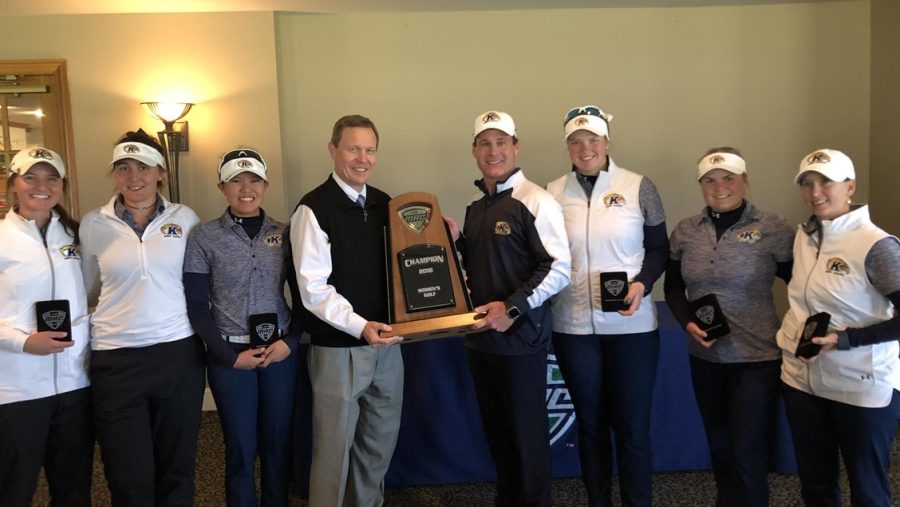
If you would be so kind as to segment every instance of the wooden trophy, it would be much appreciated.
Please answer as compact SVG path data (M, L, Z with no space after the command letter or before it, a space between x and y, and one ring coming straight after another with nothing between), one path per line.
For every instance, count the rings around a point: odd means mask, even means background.
M434 195L421 192L411 192L395 197L389 202L388 237L386 242L389 289L389 321L393 331L381 333L383 337L404 336L404 343L462 335L478 331L476 327L483 315L474 312L453 242Z

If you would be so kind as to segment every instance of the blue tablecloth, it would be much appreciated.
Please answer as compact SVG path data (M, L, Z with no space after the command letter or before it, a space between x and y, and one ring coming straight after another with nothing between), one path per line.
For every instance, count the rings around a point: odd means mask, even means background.
M462 339L451 338L402 345L405 368L404 405L399 440L386 480L387 487L464 482L492 482L495 478L493 464L486 445ZM652 409L652 434L654 471L701 470L709 468L708 448L691 386L685 335L664 303L657 303L661 336L661 351ZM551 352L548 370L547 404L550 421L554 477L580 476L574 415L568 394ZM295 475L303 492L307 488L310 445L310 399L308 379L304 370L300 376L300 392L297 414L297 445ZM789 432L782 408L776 426L776 437L772 444L772 470L784 473L794 473L795 467Z

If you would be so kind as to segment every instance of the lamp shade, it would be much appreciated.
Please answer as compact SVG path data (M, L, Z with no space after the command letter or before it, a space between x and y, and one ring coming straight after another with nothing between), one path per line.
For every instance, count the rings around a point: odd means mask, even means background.
M170 124L184 117L190 110L194 104L182 102L143 102L142 105L144 105L150 113L160 120L167 124Z

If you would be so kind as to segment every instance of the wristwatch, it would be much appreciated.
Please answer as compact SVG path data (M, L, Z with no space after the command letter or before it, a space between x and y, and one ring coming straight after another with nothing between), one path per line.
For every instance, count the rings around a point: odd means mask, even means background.
M510 303L505 301L504 303L507 315L510 319L515 320L521 315L521 311L514 305Z

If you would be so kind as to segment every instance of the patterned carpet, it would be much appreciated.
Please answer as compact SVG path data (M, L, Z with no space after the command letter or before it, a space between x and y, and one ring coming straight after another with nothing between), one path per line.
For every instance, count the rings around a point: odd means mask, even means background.
M224 446L216 412L204 412L199 442L195 504L199 506L225 506L224 487ZM493 484L455 484L447 485L393 489L386 492L386 504L391 507L440 507L493 506ZM656 473L653 484L654 505L665 507L694 507L715 506L715 488L712 474L707 472ZM802 505L799 494L799 482L795 476L770 474L771 503L772 507L789 507ZM555 480L553 484L553 503L557 506L581 506L587 504L586 494L579 478ZM102 470L98 450L95 456L93 491L94 506L107 506L111 504ZM34 501L35 506L50 505L46 484L42 477ZM900 494L900 466L894 466L891 471L895 500ZM293 491L291 499L291 506L306 506L305 502ZM900 457L900 441L894 444L892 463L897 464ZM614 504L619 505L617 486L614 483ZM849 505L846 483L844 482L845 502Z

